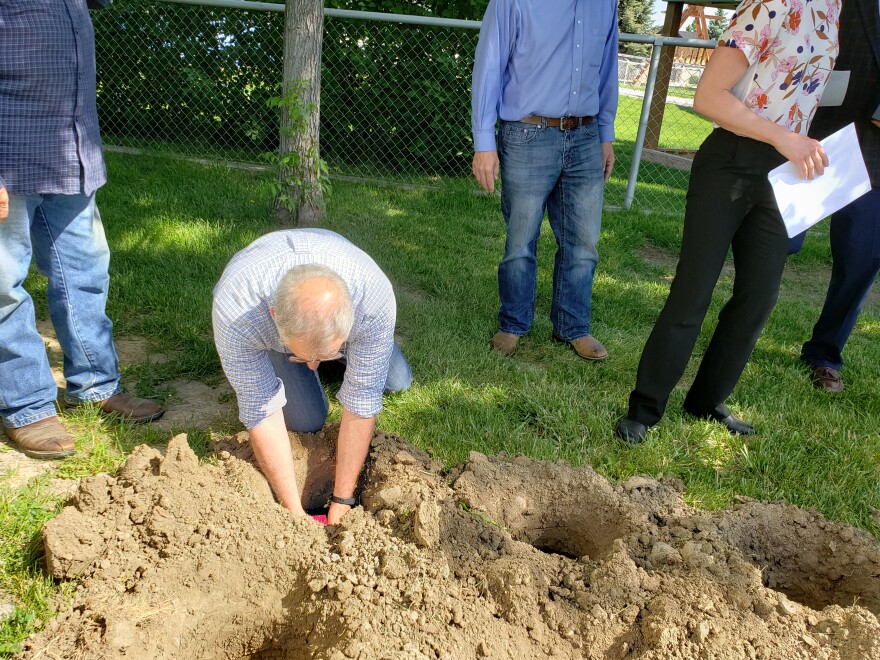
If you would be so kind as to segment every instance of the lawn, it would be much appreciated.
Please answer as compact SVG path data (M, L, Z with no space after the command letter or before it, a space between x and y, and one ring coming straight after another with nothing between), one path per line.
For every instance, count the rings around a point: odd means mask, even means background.
M846 391L833 397L812 388L797 355L821 307L830 262L826 222L811 233L802 252L791 259L779 303L729 404L735 412L757 426L761 434L747 438L729 436L715 424L690 419L679 413L684 387L674 391L667 415L643 446L629 449L611 434L633 384L640 351L666 295L680 239L681 217L618 211L605 213L593 302L593 330L610 352L609 360L593 365L580 360L567 348L550 342L549 306L554 242L546 225L539 244L539 279L536 321L513 360L488 353L487 341L496 328L496 269L505 236L497 198L457 186L407 190L336 181L329 203L328 227L350 238L374 257L395 285L398 303L398 334L416 378L411 391L388 398L378 427L399 434L449 466L466 459L469 451L517 454L589 465L615 480L639 473L671 475L683 479L689 503L709 510L730 505L738 495L808 506L880 536L876 511L880 508L880 397L876 385L880 367L880 303L872 297L847 348ZM176 356L161 365L125 365L124 373L142 395L166 396L168 382L181 376L216 384L222 377L211 339L210 312L211 290L229 257L259 235L278 228L269 220L262 175L154 158L108 154L110 182L97 197L113 253L109 311L117 336L144 336L154 351ZM0 653L7 651L50 614L58 588L40 574L39 526L59 509L58 499L50 496L46 479L17 490L0 481L0 590L22 604L0 630ZM61 476L74 478L114 469L137 442L163 443L168 437L153 430L110 423L85 410L67 416L78 437L79 455L60 463ZM732 285L732 271L725 270L696 351L700 354ZM234 426L187 430L196 452L203 454L211 435L237 430ZM34 274L27 283L44 318L45 280ZM662 191L681 205L681 190ZM681 384L686 387L696 368L692 363Z

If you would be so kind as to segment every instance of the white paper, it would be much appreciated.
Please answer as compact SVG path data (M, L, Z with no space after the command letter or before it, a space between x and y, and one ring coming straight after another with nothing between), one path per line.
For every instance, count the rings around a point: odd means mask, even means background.
M850 71L841 71L833 70L830 74L820 98L819 107L840 106L843 102L847 91L850 78Z
M811 180L803 179L790 161L772 170L768 176L789 237L795 236L871 190L871 185L859 145L854 124L850 124L821 142L829 159L829 167L825 168L824 173Z

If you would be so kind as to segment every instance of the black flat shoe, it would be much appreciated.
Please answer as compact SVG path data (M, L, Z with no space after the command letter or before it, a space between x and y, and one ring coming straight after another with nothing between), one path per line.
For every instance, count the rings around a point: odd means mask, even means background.
M647 426L628 417L624 417L619 421L615 430L615 435L622 440L633 446L639 444L644 440L648 430Z
M754 427L730 413L725 416L715 411L707 413L695 413L685 409L686 413L694 417L702 419L706 419L718 422L724 426L731 435L754 435L758 433Z

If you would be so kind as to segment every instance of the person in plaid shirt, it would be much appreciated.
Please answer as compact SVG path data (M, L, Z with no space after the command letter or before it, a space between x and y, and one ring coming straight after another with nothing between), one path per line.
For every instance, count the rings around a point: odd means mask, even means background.
M32 258L48 279L48 311L64 354L65 402L69 407L94 402L104 413L114 413L137 423L155 420L165 412L157 402L135 398L122 390L111 322L104 311L109 287L109 251L95 200L95 192L106 180L97 115L94 35L85 0L5 0L0 3L0 135L0 418L11 441L30 457L52 459L74 454L74 443L56 415L55 399L58 393L47 358L44 342L36 330L33 301L23 286Z
M337 397L343 409L338 439L334 488L327 522L334 525L354 505L357 480L371 443L376 416L382 408L382 392L408 390L412 379L410 367L394 341L396 303L391 283L369 256L340 235L321 229L301 229L273 232L258 239L233 257L214 290L213 319L214 339L224 372L236 393L241 423L248 429L255 455L281 504L297 515L305 515L297 485L287 432L316 432L322 429L328 413L328 402L316 369L322 361L344 360L345 376Z

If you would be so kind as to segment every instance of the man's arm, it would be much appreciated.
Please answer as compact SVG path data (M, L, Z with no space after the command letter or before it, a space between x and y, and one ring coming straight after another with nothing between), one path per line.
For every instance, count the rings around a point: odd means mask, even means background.
M608 180L611 174L615 160L613 148L613 142L615 138L614 125L618 104L618 52L619 44L617 3L615 3L600 65L598 86L599 92L599 112L597 117L599 134L602 149L604 181Z
M499 162L495 141L495 126L497 119L497 111L502 92L501 85L502 73L510 56L512 45L512 26L514 19L510 3L503 0L491 0L483 18L475 59L472 78L472 129L475 153L472 165L473 174L481 186L488 192L492 192L499 172Z
M297 485L290 443L282 410L278 410L249 431L251 443L259 465L282 505L296 515L301 516L305 515Z
M9 206L9 202L8 193L6 189L2 184L0 181L0 225L6 220L8 216Z
M226 377L236 393L239 409L239 419L248 430L254 453L263 472L282 505L297 515L304 515L296 481L289 439L283 415L283 407L286 402L282 385L275 372L266 350L259 347L261 343L252 323L245 320L233 325L227 318L235 313L226 311L223 303L229 301L221 292L216 294L212 312L215 345Z
M367 456L372 438L375 424L375 417L360 417L344 409L338 437L334 489L333 494L341 498L347 498L352 497L357 486L358 478ZM331 503L328 515L328 524L338 524L339 520L350 510L349 506L335 503Z

